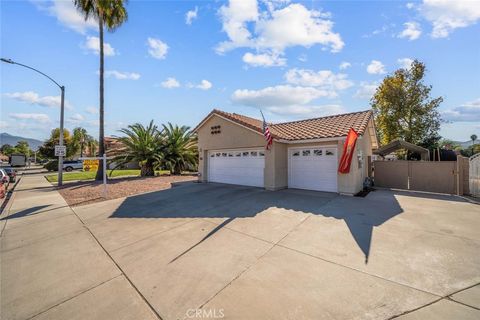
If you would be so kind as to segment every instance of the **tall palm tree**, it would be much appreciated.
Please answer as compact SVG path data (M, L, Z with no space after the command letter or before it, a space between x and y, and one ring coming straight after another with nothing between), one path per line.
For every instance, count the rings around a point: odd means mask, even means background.
M181 174L182 171L190 169L190 170L195 169L198 164L197 136L192 132L188 126L183 126L179 127L178 125L173 126L170 122L168 125L163 125L163 130L162 135L163 139L162 144L162 150L159 159L163 165L169 169L171 174Z
M470 138L472 141L472 145L474 145L476 140L477 140L478 136L477 138L477 135L473 134L470 136Z
M73 129L73 139L75 143L79 146L80 152L80 157L83 157L84 153L85 147L88 147L90 141L94 140L92 136L89 135L86 129L81 127L78 127Z
M154 170L159 164L159 160L158 155L160 154L162 143L162 138L161 133L156 125L155 126L152 119L148 126L144 126L139 123L134 124L120 130L125 136L118 138L118 141L123 145L121 149L117 151L118 155L113 157L113 161L117 167L133 162L138 162L141 168L141 176L154 176Z
M104 130L104 27L106 27L108 31L112 32L126 21L128 17L124 4L127 0L73 0L74 4L86 20L91 17L97 21L99 26L100 67L99 72L100 83L99 88L99 95L100 99L99 104L99 115L100 119L99 124L99 154L102 155L105 153ZM102 160L100 160L99 167L96 177L97 181L103 179L103 169Z

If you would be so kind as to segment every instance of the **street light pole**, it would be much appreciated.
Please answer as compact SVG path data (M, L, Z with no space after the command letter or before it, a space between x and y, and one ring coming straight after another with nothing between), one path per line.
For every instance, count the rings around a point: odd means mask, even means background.
M64 104L65 88L66 87L62 86L60 87L61 91L61 104L60 121L60 125L59 144L61 146L63 146L64 140ZM63 184L63 156L59 154L58 161L58 186L62 186Z
M42 72L34 68L14 61L10 59L1 58L0 60L5 63L14 64L30 69L42 75L47 78L60 88L61 92L61 100L60 123L59 146L61 147L63 146L64 120L64 105L65 87L56 82L54 79ZM61 154L58 158L58 186L62 186L63 182L63 157Z

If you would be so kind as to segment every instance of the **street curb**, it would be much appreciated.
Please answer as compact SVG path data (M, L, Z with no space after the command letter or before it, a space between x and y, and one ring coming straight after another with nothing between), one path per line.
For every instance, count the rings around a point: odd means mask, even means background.
M5 209L13 196L13 193L16 187L20 181L22 177L21 175L20 177L16 179L15 183L11 189L7 192L3 202L0 207L0 216L2 216Z

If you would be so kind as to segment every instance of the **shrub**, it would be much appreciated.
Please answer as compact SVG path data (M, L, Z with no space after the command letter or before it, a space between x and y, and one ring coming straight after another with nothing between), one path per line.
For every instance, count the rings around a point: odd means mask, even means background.
M49 160L43 167L49 171L58 171L58 161L56 160Z

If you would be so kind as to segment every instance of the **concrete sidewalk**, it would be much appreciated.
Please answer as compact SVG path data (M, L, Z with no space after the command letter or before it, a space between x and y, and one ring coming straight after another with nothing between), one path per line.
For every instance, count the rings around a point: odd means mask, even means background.
M58 193L45 179L41 173L37 175L24 175L19 183L7 208L0 218L1 238L1 309L0 319L6 319L158 319L156 315L109 256Z

